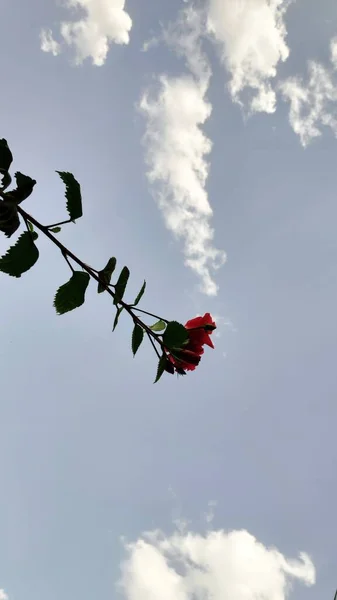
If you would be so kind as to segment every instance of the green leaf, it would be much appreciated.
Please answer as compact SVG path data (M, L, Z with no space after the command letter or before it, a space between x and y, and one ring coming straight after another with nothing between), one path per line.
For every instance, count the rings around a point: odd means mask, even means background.
M137 324L135 324L132 335L132 350L134 357L143 340L144 336L144 331L142 327Z
M181 348L188 339L188 333L183 325L175 321L169 322L163 335L163 342L166 348Z
M142 297L145 291L146 287L146 281L144 281L144 282L139 293L138 294L133 304L133 306L139 305L138 304Z
M114 303L115 305L123 299L124 294L129 277L130 273L128 267L124 266L121 272L117 282L115 285L115 294Z
M39 257L39 252L34 243L38 236L35 232L31 233L26 230L18 239L15 245L9 248L6 254L0 258L0 270L9 275L15 277L21 277L22 274L30 269L35 264Z
M61 231L61 227L57 226L57 227L52 228L48 231L52 231L51 232L56 234L60 232Z
M114 257L110 258L105 268L98 273L99 278L106 284L110 284L111 278L112 275L116 267L116 259L117 258ZM104 285L100 282L98 284L98 290L97 288L98 293L101 293L105 291L105 289Z
M6 193L8 198L18 204L30 196L37 181L19 172L15 172L15 177L17 185L17 188Z
M8 171L12 162L13 158L12 154L8 146L7 141L7 140L3 138L4 139L0 139L0 172L3 173L9 172Z
M159 321L154 324L155 325L150 326L150 329L155 332L158 332L164 330L166 326L166 324L164 321L160 320Z
M117 310L113 325L113 330L111 331L114 331L118 323L119 317L123 309L123 307L119 307Z
M165 370L166 370L167 362L169 362L165 354L161 356L161 357L158 364L156 378L154 382L154 383L158 382Z
M20 226L20 220L18 214L17 208L15 204L9 200L0 201L0 229L8 238L11 237Z
M63 285L57 290L54 301L54 306L56 309L57 314L61 315L81 306L85 300L85 294L90 278L89 274L81 271L74 271L69 281Z
M82 209L82 205L81 190L80 185L75 178L72 173L60 171L56 171L66 186L66 190L65 194L67 202L66 204L69 215L72 221L81 217L83 213Z

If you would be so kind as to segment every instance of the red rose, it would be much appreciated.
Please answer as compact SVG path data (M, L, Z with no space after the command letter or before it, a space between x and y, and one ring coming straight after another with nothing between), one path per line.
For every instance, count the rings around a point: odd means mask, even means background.
M207 345L214 349L210 336L212 332L216 327L215 323L209 313L205 313L203 317L199 316L190 320L185 324L185 328L188 330L189 338L188 342L181 349L173 351L173 355L170 353L168 357L171 363L175 366L176 370L182 374L187 370L194 370L199 363L204 350L202 346Z

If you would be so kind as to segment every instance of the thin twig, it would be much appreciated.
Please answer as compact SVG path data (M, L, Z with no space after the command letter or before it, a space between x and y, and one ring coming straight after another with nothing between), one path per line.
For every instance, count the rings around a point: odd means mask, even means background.
M74 273L74 269L69 260L66 253L64 252L62 252L63 256L72 272L73 273Z
M47 226L46 225L47 229L49 229L65 224L72 222L74 221L71 219L69 219L61 222L55 223Z
M158 358L159 358L160 360L161 356L158 351L151 336L147 330L146 333L156 353Z
M145 314L146 314L164 322L169 323L169 321L159 316L144 310L140 309L136 306L134 306L133 309Z

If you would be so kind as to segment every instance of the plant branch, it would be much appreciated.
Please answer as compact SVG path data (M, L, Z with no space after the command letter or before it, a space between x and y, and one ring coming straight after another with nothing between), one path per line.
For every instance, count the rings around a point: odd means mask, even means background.
M68 260L70 258L84 270L94 279L99 283L104 284L105 289L112 298L115 299L115 294L109 287L109 285L100 279L97 271L90 267L80 259L55 237L49 230L49 226L43 225L19 206L17 208L19 214L21 215L25 222L29 221L58 247L64 257L67 261L72 271L74 271ZM117 301L129 314L135 323L139 324L146 332L151 341L151 342L155 349L158 356L159 356L157 350L154 345L153 338L163 347L163 343L158 337L156 333L154 332L133 313L132 309L133 308L122 300Z

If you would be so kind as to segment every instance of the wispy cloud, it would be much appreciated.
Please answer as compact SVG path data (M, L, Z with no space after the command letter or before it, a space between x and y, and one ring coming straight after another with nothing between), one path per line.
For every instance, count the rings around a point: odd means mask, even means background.
M168 27L163 36L166 43L185 58L189 73L176 77L160 76L152 88L147 90L143 95L140 102L140 109L146 119L146 132L144 138L149 181L154 185L154 194L159 207L163 213L166 225L176 237L184 240L185 264L195 271L201 280L201 290L208 295L216 295L217 287L211 272L225 262L225 253L213 247L213 230L210 225L212 211L205 186L209 171L209 165L207 161L212 145L202 128L210 115L212 108L206 97L211 73L208 62L202 50L200 41L202 26L201 15L189 7L181 13L177 23Z
M53 38L52 31L49 29L45 29L41 31L40 38L41 46L41 50L47 53L52 53L54 57L55 56L59 55L61 51L61 47L59 43Z
M208 532L205 536L190 532L178 532L168 537L159 531L153 531L145 534L135 542L126 545L127 557L121 566L120 586L127 600L182 600L210 598L214 600L254 600L261 598L283 600L287 597L292 582L296 581L309 586L315 584L315 567L307 554L301 553L298 559L288 559L276 549L266 547L245 530L226 532L221 530Z
M262 112L273 113L276 108L276 95L272 85L272 80L276 77L278 64L288 59L289 51L286 41L286 29L284 21L284 16L289 4L289 0L208 0L208 31L220 46L221 57L224 65L230 74L229 88L233 101L239 103L242 107L246 103L249 112ZM246 99L244 104L242 97L244 90Z
M0 600L8 600L8 596L3 589L0 589Z
M77 20L60 22L60 32L63 44L74 47L76 64L81 64L86 58L90 58L95 66L102 66L106 60L110 43L123 44L128 44L132 21L129 15L125 10L125 0L66 0L66 7L74 12ZM62 45L54 39L51 29L41 31L41 49L46 52L50 52L55 55L59 54L62 49Z
M331 61L334 69L337 69L337 37L334 37L330 42L330 51Z
M325 67L320 63L313 61L308 62L308 80L306 81L299 77L291 77L287 79L279 84L279 89L284 99L290 103L289 121L295 133L299 135L301 143L305 148L314 138L321 136L322 132L322 127L330 127L337 138L337 112L336 108L337 94L337 83L334 71L337 67L337 39L335 38L330 42L331 60L332 66Z

